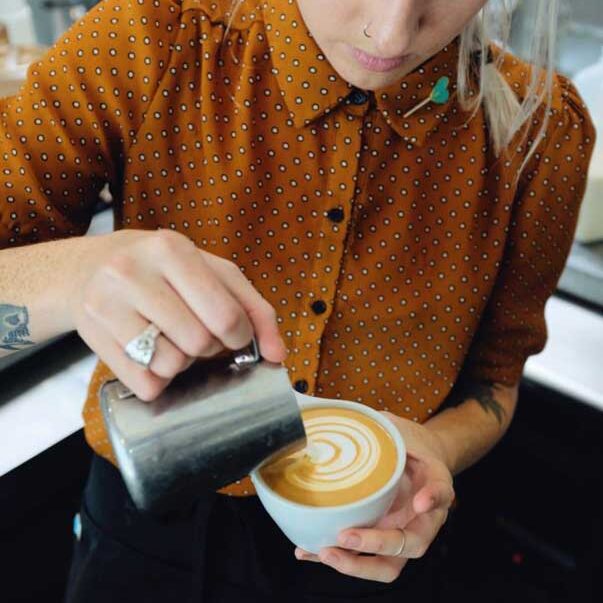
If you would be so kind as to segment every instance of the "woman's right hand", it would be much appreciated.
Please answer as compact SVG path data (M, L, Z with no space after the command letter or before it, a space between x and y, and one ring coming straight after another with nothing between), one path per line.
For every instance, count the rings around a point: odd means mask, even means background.
M99 254L99 247L95 245L78 266L70 308L79 335L121 381L141 399L149 401L157 397L174 376L188 367L198 357L211 357L226 348L234 350L247 346L255 333L263 358L279 363L286 357L286 349L278 330L274 309L251 284L234 263L199 249L185 235L172 231L121 230L105 236L104 252ZM131 360L124 351L126 344L144 330L151 321L162 331L156 342L156 350L148 370Z

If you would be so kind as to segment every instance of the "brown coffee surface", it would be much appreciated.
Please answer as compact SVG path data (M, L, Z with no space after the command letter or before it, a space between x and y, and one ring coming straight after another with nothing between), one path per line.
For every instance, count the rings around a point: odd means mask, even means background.
M302 417L308 438L308 446L303 450L278 459L262 468L260 474L268 486L283 497L295 502L312 506L336 506L350 503L366 498L384 486L394 473L398 458L398 452L393 438L377 421L359 411L335 407L318 407L303 410Z

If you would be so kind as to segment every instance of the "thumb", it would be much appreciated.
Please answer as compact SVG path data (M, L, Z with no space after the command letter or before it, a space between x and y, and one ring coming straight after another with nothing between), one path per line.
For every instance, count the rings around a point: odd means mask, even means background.
M438 508L448 509L452 503L454 496L454 492L452 486L447 482L443 480L437 480L429 483L418 491L413 500L413 508L416 514L422 514L428 513Z

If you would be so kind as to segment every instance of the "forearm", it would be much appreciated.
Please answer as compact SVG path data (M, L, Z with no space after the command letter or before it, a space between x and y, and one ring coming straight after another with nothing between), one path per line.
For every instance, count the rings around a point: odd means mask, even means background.
M455 398L450 405L423 425L437 436L443 455L450 470L453 475L460 473L486 455L504 435L510 424L514 414L517 401L517 387L506 387L502 385L468 382L454 394Z
M74 329L69 303L77 291L77 276L85 267L90 258L106 244L105 237L77 237L75 238L8 249L0 250L0 357L7 355Z

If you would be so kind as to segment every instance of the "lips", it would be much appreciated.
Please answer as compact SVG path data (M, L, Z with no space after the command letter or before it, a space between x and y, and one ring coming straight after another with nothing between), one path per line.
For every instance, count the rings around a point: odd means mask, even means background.
M409 55L390 58L385 58L379 57L369 54L358 48L352 47L352 53L356 59L365 69L376 72L387 72L399 68L407 59Z

